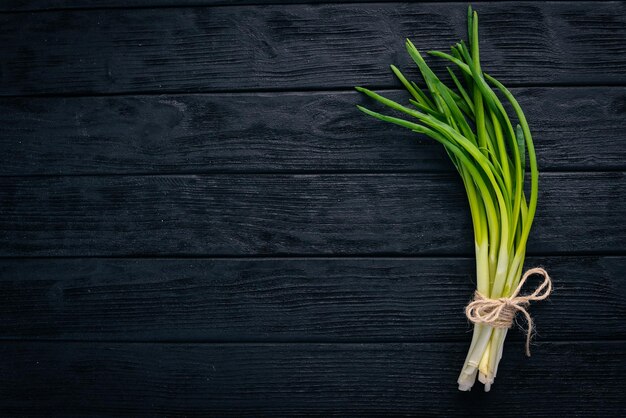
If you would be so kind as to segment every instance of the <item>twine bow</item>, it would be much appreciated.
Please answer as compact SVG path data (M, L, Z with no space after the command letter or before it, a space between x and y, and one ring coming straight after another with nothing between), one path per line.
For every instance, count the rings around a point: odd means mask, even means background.
M525 272L517 287L510 297L504 297L496 299L491 299L486 297L477 291L475 292L474 299L466 307L466 316L473 323L479 323L488 325L494 328L511 328L516 314L520 312L526 317L528 325L526 333L526 354L530 357L530 343L534 325L527 308L531 301L538 301L545 300L550 294L552 290L552 282L547 272L542 268L533 268ZM534 292L528 295L519 296L521 289L528 278L535 274L544 276L544 281L536 288Z

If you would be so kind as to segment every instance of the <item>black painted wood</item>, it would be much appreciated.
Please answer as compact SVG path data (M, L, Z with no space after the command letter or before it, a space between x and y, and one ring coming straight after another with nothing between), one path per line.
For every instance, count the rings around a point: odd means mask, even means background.
M0 5L0 11L35 11L58 10L81 9L124 8L180 7L187 6L189 7L206 6L232 6L270 4L296 4L303 3L312 4L337 3L330 0L4 0ZM344 0L340 3L368 3L373 2L378 3L391 2L389 3L397 2L397 0ZM429 2L450 2L453 0L429 0ZM414 0L409 0L404 3L423 3L422 1ZM480 4L487 1L496 1L494 0L480 0L472 3ZM533 1L545 1L543 0L526 0L526 2ZM570 1L568 0L551 0L554 1Z
M391 4L373 4L252 6L219 8L123 9L4 14L0 18L0 95L80 93L163 92L351 87L357 84L384 86L397 85L388 67L391 62L407 68L409 60L403 46L404 38L411 37L422 50L447 48L465 35L466 6L457 3ZM531 84L617 84L626 82L626 15L624 2L504 3L480 4L483 67L510 85Z
M200 255L373 254L473 254L474 248L470 219L464 189L454 174L427 174L383 175L355 174L351 175L280 175L107 177L1 178L0 183L0 256ZM626 209L626 185L623 172L607 173L546 173L541 178L540 205L528 250L530 254L563 253L620 253L626 250L626 226L622 220Z
M507 344L496 384L490 393L461 393L455 388L458 369L465 355L466 344L210 344L28 343L18 342L0 344L0 392L5 394L1 409L6 415L39 414L60 416L111 415L205 416L210 415L291 416L305 414L350 416L400 414L459 417L476 416L501 417L540 417L552 415L556 409L564 416L621 416L626 410L626 402L623 395L626 358L626 342L542 344L530 360L524 357L522 343Z
M469 343L469 328L461 312L473 289L473 246L466 199L439 146L408 132L365 118L354 110L355 103L371 103L348 90L358 83L400 94L387 64L396 63L413 75L402 41L409 35L421 49L445 48L465 35L465 4L452 2L319 4L284 4L284 0L247 1L234 5L228 0L5 1L0 6L0 21L0 319L0 416L299 416L304 414L350 416L626 416L626 312L623 271L626 266L626 199L624 133L626 126L626 2L479 2L484 67L515 88L533 128L542 174L539 212L529 247L528 266L543 264L555 278L556 290L550 301L531 305L539 332L531 359L524 358L520 332L512 330L492 393L457 393L455 381Z
M475 262L470 258L367 259L359 258L303 259L80 259L0 260L0 318L0 339L49 339L139 341L268 341L356 341L369 342L396 341L468 341L470 328L461 310L474 290ZM535 341L602 339L626 339L626 296L626 257L534 257L527 260L527 266L543 265L549 270L555 285L555 291L549 302L533 304L532 308L539 334ZM508 340L519 340L524 337L521 332L511 331ZM537 281L528 282L530 292Z
M142 173L181 173L309 171L448 171L453 169L440 145L415 133L368 118L354 108L357 103L375 106L355 92L322 92L318 93L277 93L65 98L0 98L0 175ZM622 87L594 87L590 88L525 88L513 90L524 109L531 124L541 171L626 169L626 148L623 143L626 126L626 89ZM406 93L390 91L386 95L406 102Z

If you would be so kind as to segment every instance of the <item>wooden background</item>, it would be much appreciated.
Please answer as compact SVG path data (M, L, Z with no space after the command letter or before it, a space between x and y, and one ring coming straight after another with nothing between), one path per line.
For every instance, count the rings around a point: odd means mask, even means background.
M387 65L393 62L415 77L402 43L409 36L421 50L446 48L465 34L466 3L298 3L258 0L239 3L213 0L4 0L0 6L0 415L87 416L325 415L520 416L624 416L626 412L626 180L626 4L621 2L479 2L483 67L513 88L526 112L534 133L541 171L540 202L526 266L543 265L551 272L557 286L551 301L531 306L539 331L530 360L524 357L522 332L511 332L493 392L458 393L455 381L469 343L470 329L462 313L474 287L472 232L463 189L440 147L411 133L362 116L354 105L368 102L351 89L358 83L404 98Z

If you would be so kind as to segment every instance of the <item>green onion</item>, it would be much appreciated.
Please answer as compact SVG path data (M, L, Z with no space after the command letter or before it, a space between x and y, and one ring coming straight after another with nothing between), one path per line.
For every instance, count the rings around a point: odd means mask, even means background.
M429 54L449 61L452 67L448 67L452 87L447 86L435 75L411 41L406 41L407 51L418 67L428 91L421 90L416 83L408 80L393 64L391 69L412 97L406 105L395 102L365 88L355 87L359 91L397 112L399 116L385 115L357 105L361 111L375 118L407 128L429 137L443 145L462 179L466 190L473 223L476 254L477 291L491 300L510 296L520 281L527 243L537 204L538 186L537 160L529 127L523 112L513 95L499 81L482 71L479 55L478 30L478 15L469 7L468 12L468 43L460 42L453 46L450 54L433 50ZM458 380L460 390L470 390L477 376L487 392L494 382L507 330L476 323L468 354ZM517 123L513 122L499 96L503 96L513 110ZM530 171L530 196L525 193L525 169Z

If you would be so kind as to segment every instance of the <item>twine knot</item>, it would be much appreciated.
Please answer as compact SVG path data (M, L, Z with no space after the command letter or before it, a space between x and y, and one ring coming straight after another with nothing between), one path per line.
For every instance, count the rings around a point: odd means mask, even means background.
M516 314L520 312L526 317L528 325L526 333L526 354L530 357L530 343L534 325L527 308L531 301L536 301L545 300L550 294L552 290L552 282L547 272L542 268L533 268L525 272L517 287L510 297L504 297L496 299L491 299L486 297L476 290L474 298L466 307L466 316L473 323L479 323L488 325L494 328L511 328L513 324ZM545 279L531 294L519 296L519 294L527 279L534 274L542 275Z

